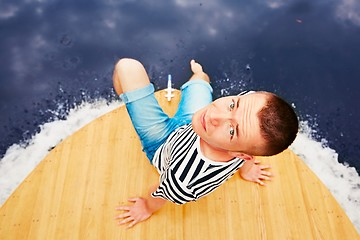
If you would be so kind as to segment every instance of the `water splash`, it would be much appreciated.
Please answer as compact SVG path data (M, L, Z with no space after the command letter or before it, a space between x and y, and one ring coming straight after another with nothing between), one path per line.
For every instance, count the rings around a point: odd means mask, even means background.
M40 126L40 131L27 141L18 144L14 144L8 148L4 156L0 161L0 206L5 201L16 188L49 152L53 148L64 139L81 128L94 119L114 109L120 105L120 103L115 101L109 102L104 99L99 99L93 102L84 102L81 104L68 111L68 116L64 119L59 117L62 112L51 111L54 115L53 120Z

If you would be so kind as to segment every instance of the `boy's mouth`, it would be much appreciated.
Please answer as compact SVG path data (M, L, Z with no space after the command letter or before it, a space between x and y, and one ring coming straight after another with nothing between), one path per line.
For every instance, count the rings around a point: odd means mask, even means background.
M201 124L203 127L206 132L206 125L205 116L207 112L207 109L201 116L200 121L201 119Z

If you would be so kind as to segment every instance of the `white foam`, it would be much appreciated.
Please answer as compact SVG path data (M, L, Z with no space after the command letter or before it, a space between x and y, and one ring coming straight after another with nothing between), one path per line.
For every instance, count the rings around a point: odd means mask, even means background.
M299 156L300 156L309 167L327 187L343 208L359 232L360 232L360 177L355 168L351 167L346 164L339 163L337 152L327 146L327 141L324 139L317 141L313 139L314 131L309 125L308 122L301 122L300 132L291 147L292 150Z
M120 105L119 101L108 104L104 100L100 100L93 103L83 103L82 105L71 110L66 120L59 120L44 124L41 128L41 131L33 137L28 145L15 144L10 147L0 162L0 206L8 198L13 191L48 153L48 150L55 146L62 140L92 120L112 110ZM314 131L307 122L302 122L300 133L290 148L304 160L304 161L329 189L344 209L360 233L360 178L355 168L339 163L336 151L326 146L326 140L316 141L312 136Z
M8 148L4 156L0 161L0 205L2 205L5 201L16 188L37 165L48 153L50 149L54 147L65 138L96 118L120 106L120 103L115 101L109 104L104 100L99 100L93 103L89 103L85 102L79 106L71 110L66 120L58 120L42 125L40 132L32 137L28 144L14 144Z

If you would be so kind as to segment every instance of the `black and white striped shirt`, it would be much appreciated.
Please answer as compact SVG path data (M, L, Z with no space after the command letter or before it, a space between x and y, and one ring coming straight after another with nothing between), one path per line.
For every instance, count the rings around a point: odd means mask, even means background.
M194 201L208 194L213 191L232 176L243 164L245 160L235 158L227 162L216 162L207 158L201 153L200 146L200 137L193 131L191 123L176 129L168 138L164 144L159 147L154 156L153 160L153 164L160 174L160 185L156 191L152 193L152 197L159 197L168 200L177 204L183 204L187 202Z

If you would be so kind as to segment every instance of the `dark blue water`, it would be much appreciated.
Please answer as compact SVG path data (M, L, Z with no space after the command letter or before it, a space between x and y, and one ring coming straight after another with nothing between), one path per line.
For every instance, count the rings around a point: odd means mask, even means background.
M115 99L111 81L113 63L120 57L132 57L141 60L147 68L152 81L158 89L166 87L167 73L172 73L175 87L179 87L190 76L189 61L193 58L201 62L211 77L216 96L235 94L244 89L273 91L295 104L301 120L308 120L317 131L316 138L327 138L329 146L339 152L339 160L360 169L359 125L360 113L358 105L360 101L360 1L335 0L301 1L290 0L252 1L222 1L218 0L206 1L179 0L175 1L95 0L80 1L50 0L43 1L3 0L0 5L0 156L12 144L24 141L40 130L39 126L44 122L65 118L68 110L83 101L91 101L98 98Z

